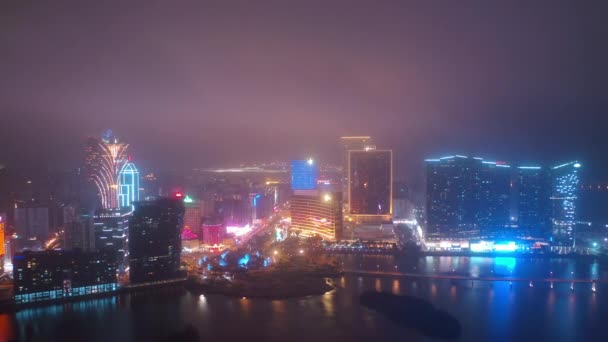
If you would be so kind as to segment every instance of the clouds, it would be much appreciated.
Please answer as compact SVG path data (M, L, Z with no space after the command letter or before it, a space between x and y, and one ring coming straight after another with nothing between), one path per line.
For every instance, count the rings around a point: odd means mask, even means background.
M598 95L606 68L596 54L606 53L595 23L603 20L590 6L557 1L489 4L480 2L450 4L426 2L263 2L158 2L146 2L26 4L8 11L1 25L0 108L3 118L17 111L32 119L49 121L50 130L61 128L66 134L54 135L45 148L70 145L66 140L112 127L133 144L133 148L151 164L204 165L238 160L288 158L306 149L316 149L323 158L335 158L339 147L336 137L345 134L372 134L381 145L395 148L399 166L406 170L417 167L422 156L454 149L508 154L504 159L525 154L536 158L538 137L575 144L583 155L586 149L606 149L606 145L587 145L586 136L597 129L591 122L607 108ZM34 137L23 118L15 117L7 122L23 137ZM563 148L547 143L542 152L558 157ZM2 152L8 160L18 151L9 149ZM578 120L568 120L576 111ZM544 122L553 122L550 130Z

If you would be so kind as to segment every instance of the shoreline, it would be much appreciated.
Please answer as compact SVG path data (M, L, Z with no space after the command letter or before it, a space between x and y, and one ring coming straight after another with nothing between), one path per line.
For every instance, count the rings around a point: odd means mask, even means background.
M217 294L237 298L246 298L267 299L272 300L279 299L298 298L310 296L322 295L335 289L336 287L334 279L340 276L341 272L329 273L321 273L275 272L260 272L260 273L231 281L225 280L209 280L204 283L192 278L186 282L186 289L195 294Z
M154 284L140 284L121 287L114 291L90 294L81 296L66 297L57 299L26 303L16 304L13 299L7 300L0 302L0 313L15 313L25 309L49 306L60 304L64 304L109 297L117 297L125 294L145 292L151 290L169 288L172 286L179 286L183 287L187 280L188 279L176 279Z

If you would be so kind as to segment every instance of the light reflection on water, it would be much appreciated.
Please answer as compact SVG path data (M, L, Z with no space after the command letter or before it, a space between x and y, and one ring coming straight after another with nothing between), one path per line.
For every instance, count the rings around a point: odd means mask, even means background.
M393 294L398 295L400 294L400 284L399 280L395 279L394 278L392 285L392 292Z
M376 340L398 336L403 332L393 324L359 305L356 299L358 294L365 291L386 291L396 294L406 294L428 300L436 307L457 317L463 326L463 340L501 340L496 336L524 335L532 331L540 334L535 340L608 340L600 338L608 312L608 285L597 283L597 293L592 293L590 284L575 284L575 290L570 292L569 285L556 283L554 289L550 289L548 283L535 282L533 289L526 283L490 282L475 280L472 287L470 281L433 280L387 277L346 276L339 278L339 289L325 295L286 300L243 299L209 295L202 297L178 292L164 301L154 301L155 295L141 296L136 300L129 296L91 300L82 302L28 309L12 315L0 316L0 341L3 336L23 337L27 326L31 326L37 335L56 336L58 328L67 324L79 326L91 336L90 341L108 341L116 342L127 340L126 336L142 340L158 340L165 332L183 328L187 322L192 323L205 339L231 340L241 336L277 336L277 340L285 340L289 335L297 340L333 341L344 340L364 341L376 334ZM477 266L482 275L494 270L499 275L510 271L515 276L528 276L534 272L547 276L550 269L559 275L568 274L570 269L577 273L605 275L606 270L596 263L574 263L570 260L543 260L531 262L517 258L477 259L451 257L439 269L446 267L465 273ZM439 259L424 259L399 263L399 268L432 267ZM373 258L366 262L374 269L379 262ZM392 258L385 258L387 263L380 264L390 270ZM313 329L300 322L318 322ZM172 319L178 311L180 317Z

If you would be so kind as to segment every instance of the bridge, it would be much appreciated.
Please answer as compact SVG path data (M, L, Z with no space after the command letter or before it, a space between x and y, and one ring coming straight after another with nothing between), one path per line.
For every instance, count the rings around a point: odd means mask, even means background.
M344 274L365 276L386 277L412 278L417 279L429 279L452 280L475 281L480 281L527 282L566 283L608 284L608 280L596 279L586 279L574 278L570 279L560 278L531 278L509 277L477 277L460 275L442 274L432 274L410 273L404 272L382 271L358 270L354 270L343 270Z

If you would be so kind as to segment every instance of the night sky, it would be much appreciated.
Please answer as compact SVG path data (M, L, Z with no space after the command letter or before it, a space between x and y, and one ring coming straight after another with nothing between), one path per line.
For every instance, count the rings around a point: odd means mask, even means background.
M578 158L608 179L608 140L606 136L608 108L608 11L601 1L327 1L140 1L2 1L0 8L0 165L78 165L84 138L110 128L131 144L135 160L148 167L160 168L227 165L245 161L289 159L312 155L325 160L339 161L339 135L373 135L379 148L394 148L398 175L407 179L421 172L422 159L452 153L470 154L496 159L531 161L560 161Z

